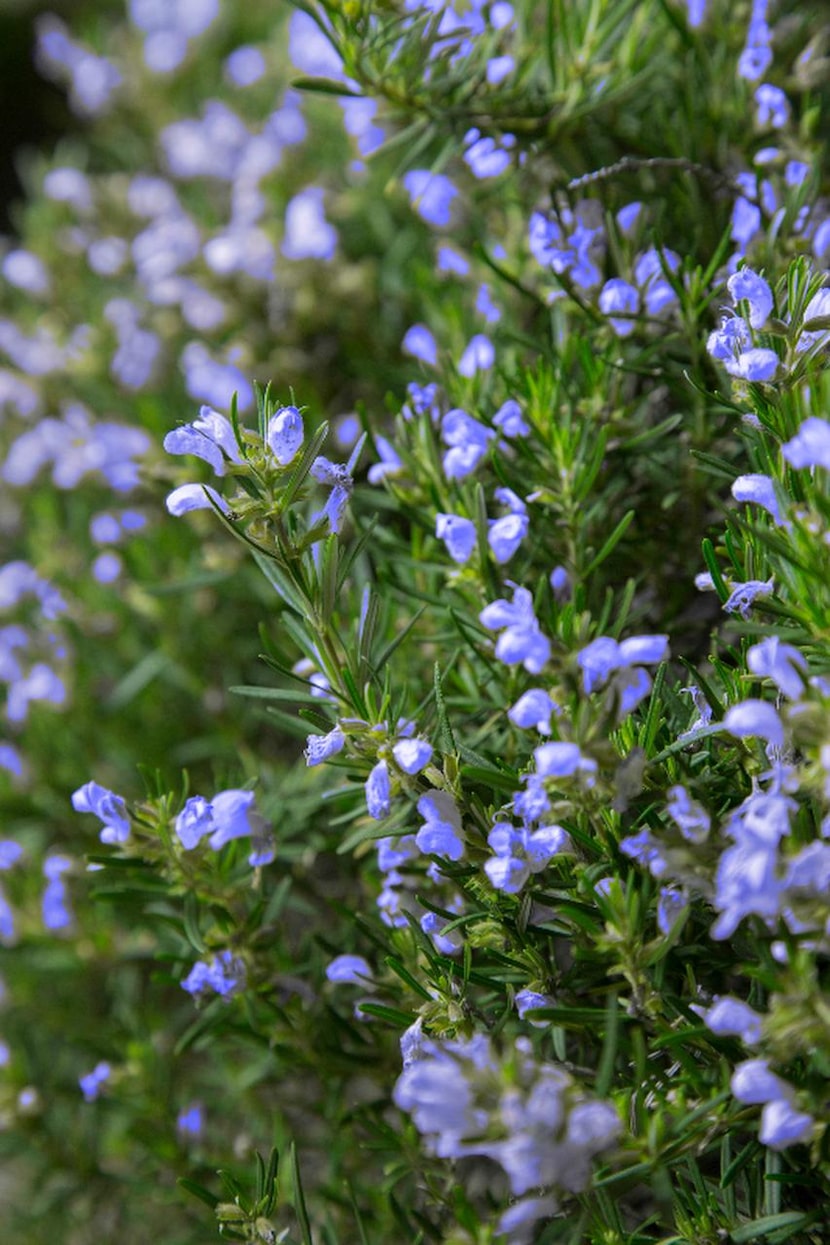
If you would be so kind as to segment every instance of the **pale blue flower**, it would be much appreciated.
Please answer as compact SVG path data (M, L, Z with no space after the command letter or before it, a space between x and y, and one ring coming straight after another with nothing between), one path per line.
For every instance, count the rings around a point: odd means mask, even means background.
M203 796L193 796L187 800L182 810L178 815L174 824L175 831L185 850L193 850L205 836L213 831L213 823L211 805Z
M525 826L517 829L509 823L496 823L488 836L488 844L494 853L493 857L485 863L484 867L488 877L495 888L509 894L518 894L532 875L542 871L556 854L571 850L572 845L568 834L561 826L553 825L542 827L532 832Z
M490 444L495 439L495 433L477 420L459 408L454 408L445 414L441 423L441 435L445 444L450 447L444 455L442 463L444 472L448 480L461 479L472 473L486 453Z
M796 436L782 446L782 455L795 469L819 466L830 471L830 422L814 416L803 421Z
M79 1078L79 1085L83 1094L85 1101L91 1102L98 1098L104 1085L111 1075L111 1067L109 1063L101 1060L92 1071Z
M547 692L542 689L535 688L527 690L508 711L508 718L513 724L522 729L529 729L534 728L541 734L550 734L551 728L551 717L559 708Z
M812 1138L816 1122L809 1114L796 1110L788 1101L781 1099L776 1099L764 1105L758 1137L761 1143L774 1150L782 1150L796 1144L804 1144Z
M229 789L216 794L211 801L211 810L213 822L213 830L208 843L216 851L235 838L253 836L254 830L251 820L254 809L255 795L253 791L241 789Z
M323 518L327 519L332 533L338 534L354 487L354 482L347 465L334 463L322 456L318 456L311 465L310 474L319 482L330 487L331 492L322 512L312 517L311 525Z
M201 406L199 418L170 432L164 437L163 448L170 454L192 454L208 462L218 477L225 475L226 460L240 464L242 459L230 420L207 406Z
M779 368L780 362L779 358L775 351L768 348L755 347L744 351L732 360L726 360L724 365L728 373L737 379L741 379L754 383L766 383L773 380Z
M772 578L766 581L751 580L734 585L729 597L723 604L723 611L729 613L739 613L743 619L748 618L750 610L757 600L771 595L774 587Z
M771 289L766 280L748 267L742 267L727 280L727 287L734 302L746 301L749 306L749 324L756 329L762 329L773 310L773 297Z
M754 95L755 102L757 106L756 115L756 123L761 129L769 126L773 128L783 128L788 122L790 115L790 106L786 95L783 90L765 82L757 88Z
M736 1066L730 1082L730 1086L733 1096L740 1102L746 1105L758 1105L777 1100L791 1101L794 1095L792 1087L771 1071L767 1059L758 1058L744 1061Z
M529 519L526 513L518 513L514 512L495 520L491 520L488 531L488 543L497 563L506 564L514 555L527 534L529 527Z
M495 349L491 340L483 334L476 334L471 339L463 352L458 364L458 373L465 378L471 378L479 372L488 370L493 366L495 359Z
M606 282L599 296L598 305L601 312L610 317L610 323L617 336L624 337L630 335L636 327L635 317L639 309L640 298L637 289L625 280L615 278ZM616 317L623 312L628 318L622 319Z
M507 134L501 136L501 146L493 136L483 137L477 128L471 128L464 137L465 150L462 157L477 179L487 179L498 176L509 167L511 158L509 151L515 144L515 136Z
M427 223L440 227L449 225L451 220L451 203L459 192L447 176L422 169L408 171L403 178L403 185L409 195L414 209Z
M281 407L269 419L266 434L266 443L279 464L284 467L291 463L302 446L304 438L304 425L302 416L295 406Z
M345 745L345 736L339 725L334 727L332 731L323 735L312 735L307 738L305 753L307 766L315 766L327 760L341 752Z
M780 717L774 707L767 702L755 699L750 699L729 708L723 720L723 729L740 738L757 736L776 746L784 746L784 732Z
M756 1045L761 1041L762 1031L762 1017L747 1004L730 996L723 996L715 1000L711 1007L701 1013L701 1017L709 1030L718 1036L738 1036L746 1045Z
M380 461L370 466L368 472L368 479L371 484L376 485L386 479L401 474L405 467L402 460L392 444L383 436L375 434L375 444L380 456Z
M353 954L341 954L330 962L326 969L326 977L331 983L356 985L366 988L373 985L373 976L370 966L364 957Z
M337 248L338 236L336 229L326 220L324 210L324 191L321 187L311 186L301 191L290 200L286 207L282 254L290 260L315 259L327 261L332 259Z
M122 843L129 838L131 826L124 799L91 780L73 793L71 798L72 806L76 811L91 813L100 819L104 827L100 835L101 841L107 844Z
M433 790L420 798L417 806L424 823L416 835L416 842L419 850L424 854L444 856L453 861L459 861L465 852L460 814L455 801L448 792Z
M180 984L191 995L202 995L210 991L228 998L242 986L244 979L244 966L240 960L234 958L228 949L214 957L210 962L198 961L187 976Z
M388 767L385 760L381 760L372 768L365 785L365 792L367 807L370 816L377 820L381 820L389 815L391 804L391 787Z
M710 816L698 802L692 800L684 787L679 784L669 789L667 811L685 839L694 844L701 844L707 839L711 826Z
M747 655L747 664L750 671L760 677L770 677L783 694L794 700L799 699L803 693L807 663L799 650L784 642L777 636L768 636L749 649Z
M419 323L410 327L406 332L401 344L401 348L404 353L430 366L436 366L438 361L438 347L434 335L426 325Z
M227 517L232 513L226 501L216 491L212 486L190 483L181 486L173 490L166 498L166 508L171 515L178 517L191 511L197 510L219 508Z
M435 533L437 538L444 541L448 552L453 561L459 564L463 564L467 562L475 549L477 541L477 534L475 525L472 520L460 516L442 513L438 513L436 517Z
M734 482L731 489L733 497L739 502L759 505L769 513L777 526L787 526L786 522L782 516L773 481L771 477L760 473L751 473L737 478Z
M657 918L657 926L661 933L668 936L676 923L689 907L688 898L682 890L674 886L669 886L661 889L658 899Z
M228 55L224 63L224 68L226 76L233 85L243 88L254 84L264 76L267 68L265 58L259 48L252 45L243 45L238 47Z
M515 59L508 54L499 56L493 57L488 61L486 69L486 80L489 86L498 86L515 70Z
M503 435L509 438L529 436L531 429L523 417L519 403L514 399L508 399L499 409L493 417L493 423Z
M418 774L430 763L433 753L433 748L426 740L415 738L400 739L393 745L392 752L396 763L404 772L410 775Z
M521 1020L525 1020L528 1012L536 1009L555 1006L555 1001L553 997L524 987L517 992L514 999L514 1004ZM539 1018L527 1021L532 1026L538 1028L547 1028L550 1022Z

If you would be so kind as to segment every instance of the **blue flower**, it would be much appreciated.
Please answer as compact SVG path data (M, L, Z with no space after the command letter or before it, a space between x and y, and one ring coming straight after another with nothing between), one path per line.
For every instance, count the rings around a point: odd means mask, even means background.
M340 752L345 745L345 737L340 726L336 725L328 734L320 735L312 735L307 738L305 753L307 767L315 766L329 759Z
M799 650L784 642L777 636L768 636L749 649L747 655L747 664L750 671L760 677L770 677L783 694L794 700L799 699L804 692L804 682L807 663Z
M325 971L327 980L336 984L352 984L365 988L369 987L373 988L373 976L370 966L363 956L352 954L341 954L330 962Z
M443 856L453 861L459 861L465 852L460 815L454 799L448 792L433 790L420 798L417 805L418 811L424 821L416 836L417 847L423 854Z
M606 282L599 296L598 305L601 312L610 317L610 323L616 334L620 337L631 335L636 326L636 316L639 309L640 298L637 289L625 280L615 278ZM615 318L620 313L625 313L626 319Z
M667 811L685 839L694 844L701 844L707 839L711 826L711 819L705 809L698 803L692 800L684 787L677 785L669 789Z
M493 423L501 432L504 436L509 438L529 436L531 428L523 418L520 405L515 399L508 399L499 409L493 417Z
M791 1101L794 1095L792 1087L785 1082L770 1070L767 1059L757 1058L744 1061L736 1066L730 1082L730 1086L733 1096L740 1102L746 1105L759 1105L776 1100Z
M324 210L324 191L321 187L311 186L301 191L290 200L286 207L284 236L282 246L282 255L291 260L311 259L332 260L337 247L338 237L336 229L326 220Z
M779 747L784 743L783 725L777 712L771 704L757 699L750 699L729 708L723 720L723 729L739 738L756 736Z
M541 734L550 734L551 728L551 715L558 711L559 706L553 700L545 690L535 688L527 690L508 711L508 718L513 724L522 729L529 729L534 728Z
M701 1017L709 1030L719 1036L738 1036L746 1045L756 1045L761 1041L762 1031L762 1017L747 1004L728 995L716 999L711 1007L701 1013Z
M458 364L458 373L465 378L471 378L479 371L490 370L495 360L495 349L491 340L483 334L477 334L472 337L462 354Z
M235 957L230 950L224 950L214 957L210 962L198 961L187 976L181 983L182 988L192 995L201 995L211 991L223 997L229 997L244 985L245 975L245 967L242 961Z
M479 620L486 629L502 631L496 643L495 652L497 658L508 665L521 663L531 673L539 675L550 657L550 640L542 633L534 612L531 593L526 589L518 586L514 590L513 603L500 599L485 607L479 614Z
M449 226L451 219L451 205L458 192L448 177L422 169L408 171L403 178L403 185L410 197L413 207L427 223L437 226Z
M208 462L216 475L220 477L225 474L227 460L239 464L242 459L232 426L228 419L204 404L200 410L199 417L191 423L169 432L164 438L163 447L168 453L194 455Z
M415 738L400 739L393 745L392 752L396 763L406 774L413 775L420 773L432 761L433 749L427 740Z
M472 473L486 453L489 445L495 436L494 432L459 408L454 408L444 415L441 425L441 433L444 443L450 447L443 457L443 469L448 480L461 479Z
M766 383L773 380L779 368L780 360L775 351L767 348L756 347L744 351L732 360L726 360L724 365L728 373L736 378L755 383Z
M371 484L375 485L390 477L400 474L404 468L404 464L392 444L383 436L375 434L375 443L380 455L380 461L369 467L368 474L368 479Z
M761 1143L774 1150L782 1150L792 1145L805 1143L810 1140L814 1132L815 1120L809 1114L797 1111L790 1103L783 1099L776 1099L764 1105L758 1137Z
M304 426L301 414L295 406L281 407L270 417L267 428L266 443L279 464L285 467L292 462L302 445L304 438Z
M401 343L401 348L404 353L430 366L437 366L438 360L438 347L434 335L426 325L418 323L413 325L407 330Z
M733 497L739 502L759 505L769 513L777 526L788 526L781 513L772 478L760 473L751 473L737 478L734 482L731 489Z
M389 771L385 760L380 760L372 769L365 785L366 803L370 816L377 820L381 820L389 815L391 804L391 791Z
M79 1077L79 1085L86 1101L91 1102L99 1097L102 1087L111 1075L111 1068L108 1062L100 1061L92 1071Z
M498 176L509 167L511 157L509 151L515 144L515 136L508 134L502 135L500 147L493 136L483 137L477 127L466 132L463 140L466 148L462 157L477 179L486 179Z
M327 519L332 533L339 534L344 515L354 487L354 482L347 465L334 463L322 456L318 456L311 465L310 474L319 482L331 487L331 492L322 512L314 516L311 521L312 525L322 517Z
M546 826L532 832L525 826L518 829L508 823L495 823L488 837L488 844L494 853L493 857L484 863L485 872L495 888L509 894L518 894L532 875L545 868L555 854L570 850L571 842L567 832L559 825Z
M131 828L124 799L91 780L74 792L71 798L73 808L77 811L92 813L102 822L104 827L100 835L101 841L107 844L124 843L129 837Z
M436 515L435 533L437 538L444 541L448 552L453 561L459 564L463 564L467 562L476 546L477 540L477 534L475 525L471 520L464 517L450 514L440 513Z
M175 821L175 831L185 850L192 850L197 846L201 839L213 831L213 822L211 805L203 796L193 796L188 799Z
M197 1138L201 1136L204 1128L204 1114L203 1107L198 1103L192 1103L178 1113L176 1124L177 1131L182 1137Z
M44 861L43 870L47 883L41 902L43 923L46 929L54 931L67 928L72 924L72 914L67 903L68 893L62 875L72 868L72 861L66 856L56 854L49 857Z
M782 446L782 455L795 469L819 466L830 471L830 422L814 416L803 421L796 435Z
M172 491L166 498L166 508L171 515L178 517L193 510L218 508L228 517L231 513L230 508L223 498L209 485L203 485L195 483L189 483L181 486Z
M766 83L760 85L755 92L754 98L757 106L756 117L756 123L761 129L769 126L773 128L783 128L788 122L790 115L790 106L786 95L783 90L770 84Z
M255 795L253 791L238 789L229 789L216 794L211 801L213 829L209 842L211 848L217 850L235 838L253 836L254 831L251 820L254 810Z
M739 613L743 619L748 618L750 610L757 599L769 596L773 593L773 579L765 581L752 580L734 585L729 597L723 604L723 611L729 613Z
M773 309L773 297L771 289L766 280L747 267L743 267L732 275L727 282L727 288L735 303L746 301L749 306L749 324L756 329L763 328Z

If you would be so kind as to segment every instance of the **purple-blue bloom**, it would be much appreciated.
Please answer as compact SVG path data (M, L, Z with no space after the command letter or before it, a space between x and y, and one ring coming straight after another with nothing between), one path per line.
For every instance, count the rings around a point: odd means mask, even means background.
M302 416L295 406L281 407L270 417L267 428L266 443L279 464L285 467L292 462L302 445L304 438L304 426Z
M491 340L483 334L477 334L472 337L462 354L458 364L458 373L465 378L472 378L477 372L488 370L492 367L495 360L495 349Z
M766 280L748 267L742 267L727 280L727 287L734 302L746 301L749 306L749 324L756 329L763 328L773 309L773 297L771 289Z
M92 813L104 824L99 838L106 844L123 843L129 838L131 826L124 799L92 780L74 792L71 798L73 808L77 811Z
M803 421L796 436L782 446L782 455L795 469L819 466L830 471L830 422L817 417L810 417Z
M635 317L639 309L640 298L637 289L625 280L615 278L606 282L599 296L598 305L601 312L610 317L610 323L615 333L620 337L628 336L634 331L636 324ZM617 318L621 312L628 318L623 319Z
M436 366L438 361L438 348L436 340L430 329L425 325L420 323L411 326L405 334L400 347L404 353L430 366Z
M449 448L444 455L442 463L445 474L448 480L462 479L473 472L487 451L488 447L495 437L494 432L459 408L454 408L444 415L441 425L441 435L444 442Z
M461 516L439 513L436 517L435 533L437 538L444 541L448 552L453 561L459 564L463 564L467 562L476 546L477 536L475 524L471 520Z
M79 1085L83 1094L85 1101L91 1102L98 1098L105 1083L111 1075L111 1068L108 1062L100 1061L92 1071L79 1077Z
M559 709L557 705L545 690L537 688L527 690L508 711L508 718L513 724L522 729L529 729L534 728L541 734L550 734L551 728L551 715Z
M393 746L392 753L396 763L406 774L413 775L420 773L431 761L433 753L433 748L426 740L418 738L399 739Z
M441 227L449 225L451 220L451 203L459 192L447 176L422 169L410 170L403 178L403 185L409 195L413 207L426 223Z
M336 229L326 220L324 210L324 191L321 187L311 186L301 191L290 200L286 207L282 255L291 260L311 259L332 260L337 247L338 237Z
M367 807L370 816L377 820L381 820L389 815L391 804L391 787L388 767L385 760L381 760L372 768L365 785L365 791Z
M417 847L423 854L444 856L453 861L461 860L465 850L460 815L455 800L447 791L433 790L421 797L418 802L418 811L424 821L416 836Z

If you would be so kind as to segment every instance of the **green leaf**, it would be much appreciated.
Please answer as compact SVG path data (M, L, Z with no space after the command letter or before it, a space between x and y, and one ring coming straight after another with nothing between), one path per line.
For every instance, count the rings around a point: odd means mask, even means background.
M624 515L588 566L581 571L581 578L586 579L608 558L624 535L635 516L635 510L631 509Z
M448 716L443 691L440 664L436 662L434 668L434 690L436 707L438 718L438 739L440 749L444 752L454 752L456 747L455 740Z
M194 1181L186 1177L178 1177L176 1183L182 1188L214 1210L220 1202L219 1198Z
M780 1245L789 1240L799 1231L816 1222L815 1214L806 1214L799 1212L786 1212L778 1214L767 1215L744 1224L730 1233L729 1240L735 1245L746 1245L757 1240L770 1239L774 1233L776 1245Z
M297 1215L303 1245L314 1245L309 1218L305 1201L295 1143L292 1141L289 1146L289 1160L294 1198L294 1208Z
M293 88L300 90L338 96L346 96L356 98L363 98L361 93L350 88L341 82L324 77L307 75L292 80L290 84Z

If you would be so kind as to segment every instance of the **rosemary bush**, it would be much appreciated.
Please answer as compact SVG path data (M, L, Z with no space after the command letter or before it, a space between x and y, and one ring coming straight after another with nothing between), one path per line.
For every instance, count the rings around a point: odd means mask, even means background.
M25 163L26 193L2 256L0 671L6 695L2 744L0 1100L3 1219L15 1241L200 1243L212 1235L248 1242L659 1245L830 1242L830 990L830 288L830 204L825 156L830 46L819 3L619 0L306 0L245 6L136 0L102 7L76 32L55 16L39 20L37 59L79 115L75 135Z

